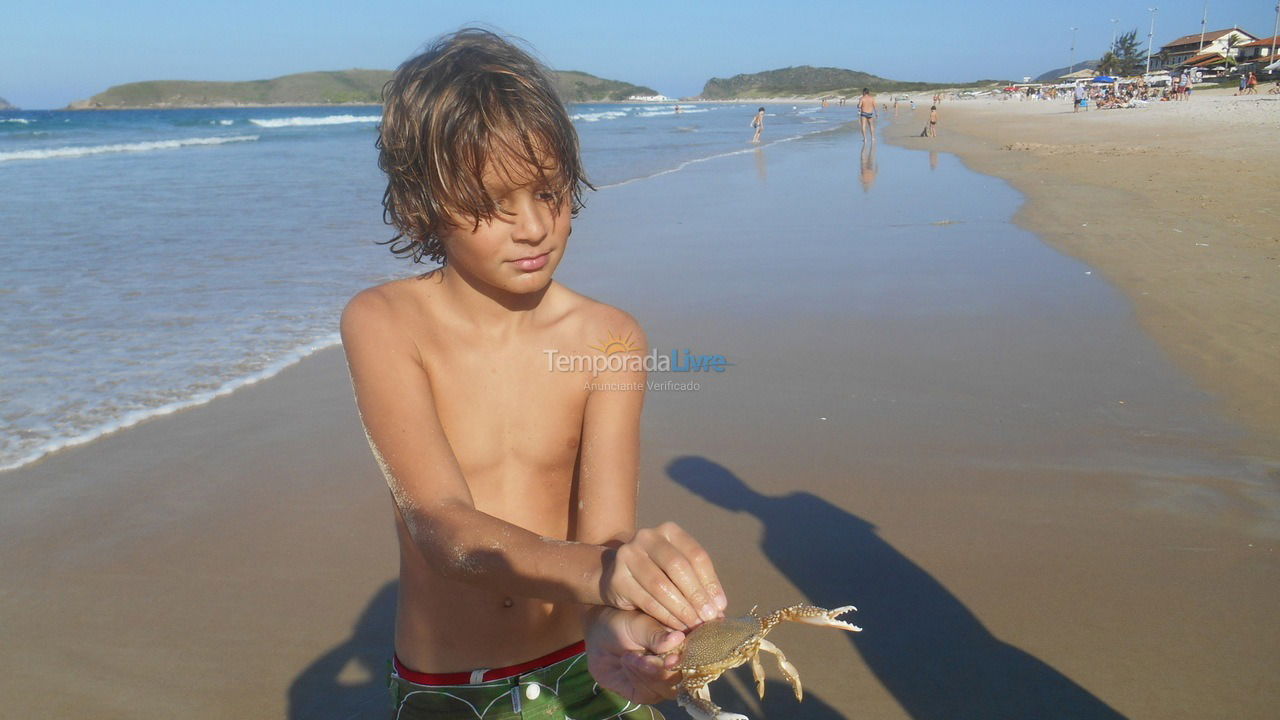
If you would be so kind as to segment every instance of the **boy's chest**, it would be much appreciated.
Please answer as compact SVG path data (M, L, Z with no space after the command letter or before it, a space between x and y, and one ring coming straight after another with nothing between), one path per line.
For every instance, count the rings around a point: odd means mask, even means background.
M581 373L558 371L545 350L554 349L551 343L523 343L515 347L488 347L459 344L435 348L426 361L437 412L452 449L469 480L487 475L570 473L577 458L587 393L587 378Z

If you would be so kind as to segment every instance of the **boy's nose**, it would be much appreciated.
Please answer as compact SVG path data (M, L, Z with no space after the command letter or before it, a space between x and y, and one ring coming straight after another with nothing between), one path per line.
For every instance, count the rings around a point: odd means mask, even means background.
M548 219L543 216L544 210L535 203L530 203L521 208L515 220L512 235L513 239L519 242L535 244L544 239L548 232Z

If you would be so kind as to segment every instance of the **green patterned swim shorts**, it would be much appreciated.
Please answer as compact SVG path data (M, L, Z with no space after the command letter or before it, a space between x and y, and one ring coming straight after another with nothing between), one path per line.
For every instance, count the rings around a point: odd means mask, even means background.
M452 685L421 685L401 677L393 665L389 667L388 684L392 700L392 719L397 720L427 719L438 720L605 720L663 720L662 714L650 706L637 704L599 686L588 672L585 653L580 653L554 664L513 677L476 684Z

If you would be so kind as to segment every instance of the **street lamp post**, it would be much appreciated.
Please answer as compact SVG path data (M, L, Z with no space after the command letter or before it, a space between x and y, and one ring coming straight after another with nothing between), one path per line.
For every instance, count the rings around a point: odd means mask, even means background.
M1204 40L1204 36L1206 31L1207 15L1207 9L1208 1L1206 0L1204 4L1204 11L1202 17L1202 26L1199 45L1197 52L1197 54L1201 54L1203 52Z
M1071 27L1072 37L1070 49L1070 61L1069 74L1074 73L1074 49L1077 27Z
M1146 62L1146 73L1150 74L1150 64L1153 46L1154 24L1156 12L1159 11L1157 7L1147 8L1151 14L1151 20L1148 38L1149 44Z
M1280 32L1280 2L1278 2L1276 6L1276 22L1273 31L1272 45L1269 59L1271 63L1275 63L1276 48L1277 42L1276 37Z
M1111 45L1111 49L1114 54L1115 48L1117 27L1118 19L1111 19L1110 21L1113 26L1113 32Z

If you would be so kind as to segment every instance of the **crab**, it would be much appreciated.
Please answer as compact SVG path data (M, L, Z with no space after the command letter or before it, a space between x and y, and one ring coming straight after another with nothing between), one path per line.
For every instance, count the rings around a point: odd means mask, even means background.
M775 655L783 675L790 684L798 701L802 699L803 693L798 671L775 645L763 638L771 629L784 620L859 632L861 628L835 618L856 609L851 605L829 610L806 604L798 604L761 615L756 613L754 607L747 616L722 618L704 623L692 631L679 651L682 657L675 668L682 676L676 684L678 704L697 720L749 720L745 715L725 712L711 701L707 685L732 668L750 662L757 692L762 700L765 692L764 669L758 654L762 650Z

